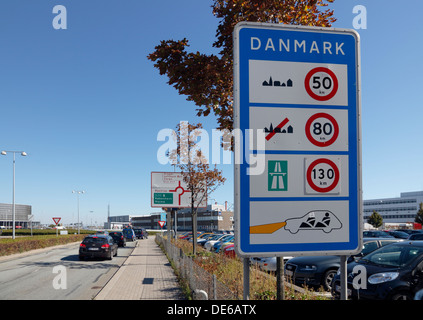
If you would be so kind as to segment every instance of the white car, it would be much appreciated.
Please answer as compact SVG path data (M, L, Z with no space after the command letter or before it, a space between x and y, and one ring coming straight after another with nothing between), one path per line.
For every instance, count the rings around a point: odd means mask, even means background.
M266 271L276 272L276 268L277 264L276 257L252 257L254 258L250 258L251 265L252 264L256 264L261 270ZM285 257L284 255L283 259L285 264L289 259L294 258L290 256Z

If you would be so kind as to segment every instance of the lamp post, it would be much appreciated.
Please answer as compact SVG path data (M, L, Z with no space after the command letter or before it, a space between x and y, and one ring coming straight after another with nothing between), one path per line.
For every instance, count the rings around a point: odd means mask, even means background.
M75 190L71 192L74 193L77 195L77 204L78 220L78 234L80 234L80 224L79 220L80 222L79 207L79 194L82 194L86 192L84 191Z
M12 239L15 239L15 157L16 153L20 153L22 157L23 156L27 156L26 152L22 151L8 151L3 150L2 152L1 150L1 155L7 155L8 152L9 152L13 154L13 183L12 202Z

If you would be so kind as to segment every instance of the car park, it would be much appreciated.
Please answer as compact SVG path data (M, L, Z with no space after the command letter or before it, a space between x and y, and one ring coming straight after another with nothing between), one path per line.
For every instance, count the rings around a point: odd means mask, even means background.
M79 259L83 260L87 258L101 258L105 259L112 260L113 256L117 256L118 245L114 241L112 237L108 235L100 234L93 235L89 235L84 238L80 245L79 250Z
M294 283L298 285L305 285L318 287L322 286L324 290L328 291L331 289L332 281L340 266L340 256L304 256L290 259L285 265L285 275ZM351 262L366 255L375 250L386 245L398 242L404 240L393 238L363 238L363 247L360 253L354 256L348 257L348 262Z
M126 245L126 239L121 231L112 231L108 233L118 245L120 247L125 247Z
M409 241L408 240L382 247L376 250L357 261L352 262L347 265L347 296L353 299L374 300L413 300L423 288L423 241ZM340 295L340 276L338 273L334 278L332 286L332 294L335 299L339 299ZM365 271L365 277L358 286L355 277L359 275L355 270L360 269Z

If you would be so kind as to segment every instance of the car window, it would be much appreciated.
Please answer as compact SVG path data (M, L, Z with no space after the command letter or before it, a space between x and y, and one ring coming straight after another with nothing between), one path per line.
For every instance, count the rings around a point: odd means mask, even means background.
M365 255L377 249L378 247L378 245L376 241L372 241L364 243L363 248L361 252L364 256Z
M391 267L402 267L406 265L418 256L423 254L423 247L405 246L386 246L370 254L361 260L375 264Z
M380 242L382 247L383 246L394 243L397 241L382 240Z
M83 242L85 244L87 244L102 243L106 242L106 239L103 237L88 237L84 239Z

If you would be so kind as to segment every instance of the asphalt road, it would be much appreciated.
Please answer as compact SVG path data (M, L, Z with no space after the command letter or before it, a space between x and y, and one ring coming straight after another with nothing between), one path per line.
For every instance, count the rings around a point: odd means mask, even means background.
M93 299L129 256L134 248L136 242L128 242L125 248L118 247L118 255L111 260L93 260L79 261L78 255L79 243L39 250L29 254L16 255L0 258L0 300L88 300Z

